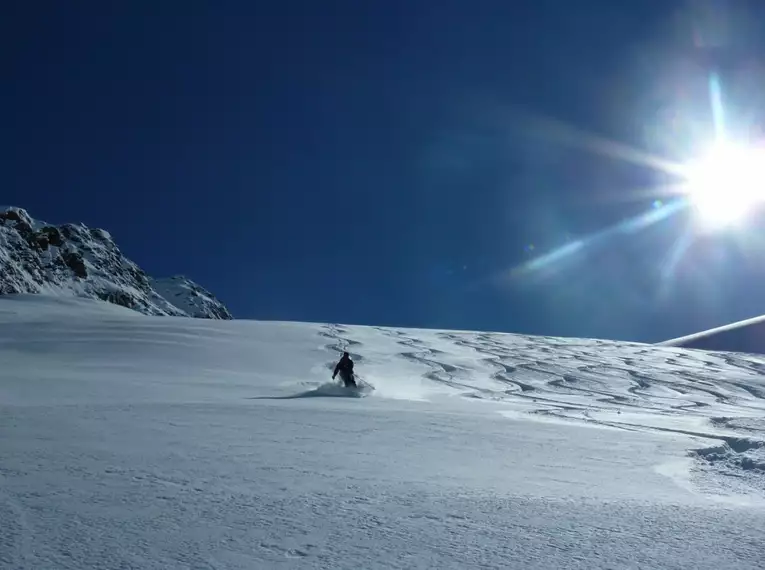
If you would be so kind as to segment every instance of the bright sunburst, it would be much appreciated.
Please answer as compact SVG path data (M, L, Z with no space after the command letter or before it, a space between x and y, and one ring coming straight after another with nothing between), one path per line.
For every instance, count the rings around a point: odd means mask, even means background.
M708 75L709 103L713 128L710 134L712 142L704 153L688 161L677 162L671 159L646 153L636 148L575 129L570 125L547 119L526 120L524 124L534 136L544 135L545 139L645 167L678 181L632 194L637 199L651 198L652 209L536 257L512 269L511 276L537 271L557 265L562 259L583 250L597 242L604 242L616 233L635 233L689 208L694 211L694 218L702 223L694 226L685 226L663 261L662 277L666 284L671 278L678 263L694 240L694 230L726 232L732 230L738 238L746 235L745 219L760 208L765 209L765 148L762 137L745 136L736 141L727 134L731 131L725 121L721 82L718 75L713 72ZM676 156L686 154L681 147L671 153ZM732 132L747 132L745 123ZM701 122L706 123L706 118L700 117ZM691 146L697 147L695 139Z
M762 150L738 145L720 140L702 157L686 166L686 182L685 189L691 203L703 221L712 226L724 226L739 222L754 208L765 200L765 154Z

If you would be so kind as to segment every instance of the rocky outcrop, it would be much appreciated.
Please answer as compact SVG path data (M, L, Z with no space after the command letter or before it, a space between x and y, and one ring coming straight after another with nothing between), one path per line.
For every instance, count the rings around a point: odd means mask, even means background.
M0 212L0 294L33 293L66 294L99 299L151 315L182 316L216 319L232 319L231 313L213 295L200 286L185 278L172 278L168 280L153 280L132 261L124 256L108 232L101 229L93 229L81 224L47 225L34 220L23 208L2 208Z

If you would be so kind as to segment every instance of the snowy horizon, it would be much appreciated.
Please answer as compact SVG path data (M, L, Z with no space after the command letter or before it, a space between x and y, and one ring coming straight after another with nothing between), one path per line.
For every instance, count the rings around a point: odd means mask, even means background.
M765 358L742 353L716 353L634 343L477 332L238 320L229 321L145 316L115 305L84 299L23 295L0 297L0 568L610 568L760 568L765 524ZM332 368L343 349L352 353L358 374L375 389L360 398L331 381Z

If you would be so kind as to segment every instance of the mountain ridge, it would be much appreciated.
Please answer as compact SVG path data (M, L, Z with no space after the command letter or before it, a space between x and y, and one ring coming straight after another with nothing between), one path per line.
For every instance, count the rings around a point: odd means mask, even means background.
M0 294L39 293L66 295L102 300L149 315L231 320L233 315L212 293L186 277L153 278L123 254L107 230L70 223L58 225L48 224L32 218L24 208L3 205L0 209Z

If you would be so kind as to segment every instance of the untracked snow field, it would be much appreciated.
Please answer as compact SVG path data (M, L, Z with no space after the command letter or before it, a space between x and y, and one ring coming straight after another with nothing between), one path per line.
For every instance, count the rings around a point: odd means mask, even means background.
M763 568L765 554L765 358L604 341L484 333L245 321L216 321L143 316L115 306L84 300L21 296L0 298L0 569L497 568ZM352 352L359 374L376 389L360 398L327 383L342 349Z

